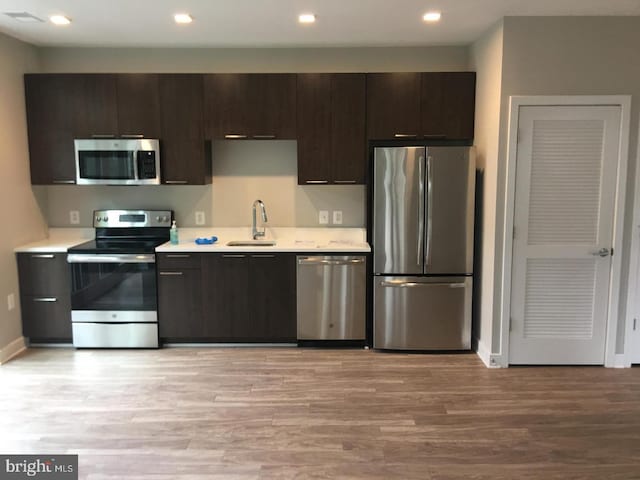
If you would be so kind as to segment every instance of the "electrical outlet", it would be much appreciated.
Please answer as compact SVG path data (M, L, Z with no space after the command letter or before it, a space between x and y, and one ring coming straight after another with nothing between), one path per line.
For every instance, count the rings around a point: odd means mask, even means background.
M333 224L340 225L343 223L343 218L342 211L333 211Z
M204 225L205 223L205 213L202 211L196 211L195 214L195 221L196 225Z
M8 311L10 311L14 309L15 307L15 297L14 293L10 293L7 297L7 303Z
M71 210L70 212L69 210L69 215L70 223L76 225L80 223L80 218L79 211L75 210Z
M321 224L325 225L329 223L329 212L326 210L323 210L319 211L319 224Z

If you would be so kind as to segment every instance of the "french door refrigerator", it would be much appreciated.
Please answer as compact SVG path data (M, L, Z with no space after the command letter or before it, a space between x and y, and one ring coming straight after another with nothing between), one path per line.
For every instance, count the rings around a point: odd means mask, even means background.
M382 147L374 149L373 211L372 239L374 256L373 282L374 306L374 348L405 350L465 350L471 348L471 320L475 170L475 159L472 147L445 146L423 147Z

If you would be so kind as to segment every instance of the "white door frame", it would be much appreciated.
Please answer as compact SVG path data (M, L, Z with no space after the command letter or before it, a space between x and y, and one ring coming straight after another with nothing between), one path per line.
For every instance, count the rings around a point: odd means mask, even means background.
M633 333L633 319L640 315L639 307L640 303L640 298L638 298L638 282L640 282L640 175L640 136L638 142L636 165L635 194L633 212L633 221L631 233L631 240L628 285L628 293L626 309L625 336L624 351L625 357L623 366L627 367L631 365L631 340Z
M620 285L622 264L622 255L625 200L628 158L631 95L606 95L604 96L510 96L506 173L505 210L503 236L501 300L500 311L498 315L501 327L501 348L500 355L495 357L503 368L509 366L509 336L510 332L512 264L513 256L513 231L515 208L516 165L519 118L520 106L621 106L621 122L619 147L614 220L612 269L606 328L605 367L625 366L621 360L617 362L615 351L618 322L610 319L618 319Z

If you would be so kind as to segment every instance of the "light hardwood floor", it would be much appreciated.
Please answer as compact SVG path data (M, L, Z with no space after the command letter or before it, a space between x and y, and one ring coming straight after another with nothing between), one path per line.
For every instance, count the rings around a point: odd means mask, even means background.
M640 370L593 367L486 369L475 355L411 355L358 350L327 350L284 348L177 348L141 351L75 351L71 349L33 349L0 368L0 453L79 453L80 478L88 480L125 479L345 479L349 478L384 479L640 479Z

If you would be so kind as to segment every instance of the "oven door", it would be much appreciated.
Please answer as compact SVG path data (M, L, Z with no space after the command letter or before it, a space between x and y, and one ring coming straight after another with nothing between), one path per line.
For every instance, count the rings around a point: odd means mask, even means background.
M72 288L71 295L73 338L74 346L79 347L104 348L128 348L139 347L154 348L158 346L157 309L157 294L155 254L68 254L68 261L71 267Z

